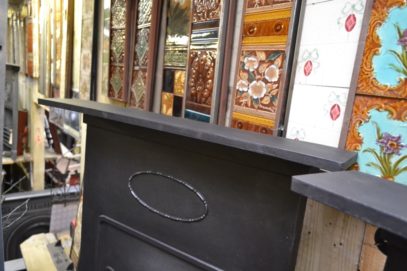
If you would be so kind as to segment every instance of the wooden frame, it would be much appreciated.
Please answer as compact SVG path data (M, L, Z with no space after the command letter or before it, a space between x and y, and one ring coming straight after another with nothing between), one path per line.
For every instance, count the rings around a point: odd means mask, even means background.
M160 24L161 12L163 4L163 0L158 0L152 1L151 16L149 35L149 48L147 58L149 61L147 67L147 75L143 110L151 111L153 107L153 99L155 78L154 73L156 69L156 61L152 61L153 59L157 59L158 47L158 43L160 31ZM125 84L128 90L130 89L133 75L132 75L134 68L133 64L135 59L135 53L134 53L137 41L136 36L138 28L138 7L141 0L136 0L131 3L128 21L130 26L130 39L128 45L128 62L126 66L129 69L126 73L127 78ZM131 95L130 91L127 91L127 105L132 106L130 101Z
M126 0L125 31L124 48L122 92L119 98L109 95L110 83L108 84L108 97L113 100L123 102L128 106L132 107L134 106L131 102L131 89L133 81L133 77L135 56L135 49L137 40L138 20L138 8L141 1L139 0ZM163 0L158 1L152 1L151 14L151 20L150 25L146 27L150 28L149 35L149 42L148 59L157 59L157 52L160 26L158 18L160 17ZM144 94L144 101L142 108L146 110L152 110L152 100L154 84L154 72L156 68L156 65L154 61L149 61L147 68L147 76ZM111 64L109 64L108 72L109 76L109 82L110 82L111 70ZM110 42L109 49L111 45L112 33L111 30L109 38ZM110 18L110 30L113 22ZM110 6L110 15L111 13L112 6Z
M193 1L191 1L189 27L189 31L187 49L187 62L181 70L185 72L185 82L184 93L182 97L182 108L180 116L185 118L187 103L189 104L189 112L195 106L199 107L199 103L194 104L192 101L187 101L190 94L189 80L191 79L191 53L208 52L213 52L216 56L213 64L214 70L214 77L211 98L211 104L206 106L207 112L203 113L196 109L198 114L202 113L206 119L213 123L218 123L220 112L226 111L225 95L227 98L227 87L225 79L222 74L229 78L228 74L230 58L228 55L232 46L233 41L236 1L224 0L222 3L219 19L212 20L208 20L204 22L193 22ZM179 97L168 91L163 91L164 85L164 70L174 70L178 71L177 67L170 68L165 66L164 60L165 45L167 35L166 26L168 1L164 1L163 12L161 18L161 23L160 46L158 56L156 72L156 79L154 108L154 112L161 113L162 99L165 94ZM211 46L206 49L198 40L192 41L194 33L198 33L200 30L217 31L217 35L216 39Z
M216 117L215 123L225 127L226 121L229 91L229 82L231 75L230 71L231 69L233 52L232 51L234 41L233 39L235 32L237 1L230 1L228 8L228 15L226 20L224 29L226 34L223 35L223 39L222 44L224 45L223 62L221 76L221 81L217 84L219 84L219 91L216 106L218 108L214 108L215 112L217 112Z
M260 121L268 121L268 117L265 116L266 113L248 114L241 114L239 110L235 110L235 106L236 88L241 55L244 50L243 48L257 50L256 48L265 48L266 45L270 45L270 41L277 42L278 46L284 48L285 56L279 83L279 91L276 111L274 120L270 120L273 124L271 129L267 129L274 135L278 135L282 121L284 118L283 114L285 113L286 100L289 90L288 83L291 81L287 78L291 76L291 69L294 58L293 53L295 44L294 39L297 34L297 30L301 5L301 1L293 1L290 3L286 3L273 7L263 8L259 11L253 10L248 11L248 0L244 0L243 15L240 24L240 32L239 39L238 54L233 65L236 67L234 76L232 91L229 114L230 121L229 126L232 127L233 123L233 115L241 115L246 117L244 118L256 119L257 125L258 125ZM268 38L261 42L257 41L253 46L251 40L246 37L246 42L243 41L243 34L245 30L245 25L251 24L249 22L245 23L246 16L260 16L261 13L275 10L283 12L284 9L290 9L290 15L289 26L287 36ZM222 114L226 115L226 110L223 109Z
M353 109L353 105L355 101L357 88L361 67L363 60L363 54L366 42L366 37L367 37L372 8L374 0L367 0L365 12L360 35L359 43L357 51L351 84L350 87L347 104L342 127L339 144L339 148L344 149L347 141Z
M345 108L344 117L340 134L339 143L339 147L343 148L345 144L346 139L347 138L343 139L344 134L346 134L347 127L349 123L351 115L352 109L350 105L352 105L355 94L355 90L358 76L359 68L361 57L359 50L363 50L364 46L364 40L362 40L366 35L371 7L374 0L366 0L366 5L363 14L363 19L361 29L359 36L359 42L358 44L355 63L353 68L353 72L350 84L346 103ZM292 73L290 77L289 84L287 102L286 108L288 113L292 105L293 94L296 77L295 69L299 66L298 59L300 52L300 46L302 37L303 29L303 23L305 19L305 12L307 4L305 0L299 12L299 20L297 32L301 34L297 35L295 49L293 55ZM284 130L282 135L287 138L287 130L290 119L290 115L286 114L284 118Z

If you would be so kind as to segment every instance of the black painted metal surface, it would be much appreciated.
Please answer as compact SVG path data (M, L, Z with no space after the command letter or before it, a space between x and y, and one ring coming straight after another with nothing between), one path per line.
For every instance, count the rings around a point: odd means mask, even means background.
M3 150L5 153L8 152L8 156L15 160L17 157L18 126L18 76L20 67L12 64L6 64L6 87L5 91L6 97L5 96L4 117L3 137L4 143Z
M332 207L351 215L359 218L369 223L385 229L393 233L402 237L407 238L407 187L393 182L389 182L376 177L358 172L353 171L349 172L342 172L315 174L302 176L294 176L292 186L293 191Z
M388 231L381 229L377 229L375 236L375 241L376 245L380 250L384 254L388 257L385 266L384 271L399 271L407 269L407 257L406 259L407 251L407 238L403 238Z
M79 270L270 270L294 270L298 244L305 207L305 198L290 191L291 176L295 174L305 174L319 167L331 169L343 169L354 161L356 155L331 148L234 130L186 120L164 117L150 113L81 101L40 100L42 104L85 112L84 121L88 124L84 193L83 226ZM201 218L194 220L174 221L170 218ZM136 174L139 172L158 172L161 174Z
M300 142L278 137L265 136L260 134L248 132L192 121L164 116L134 109L122 108L111 105L101 104L96 102L79 100L47 99L39 99L39 103L50 106L81 112L87 115L138 126L169 133L227 146L239 149L275 157L326 170L335 171L346 169L355 163L357 154L330 147L309 143Z

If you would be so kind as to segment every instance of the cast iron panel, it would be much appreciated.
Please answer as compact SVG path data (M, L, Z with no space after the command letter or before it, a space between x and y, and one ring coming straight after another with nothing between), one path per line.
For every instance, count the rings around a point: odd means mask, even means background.
M192 121L173 118L137 110L124 109L88 101L41 99L39 103L84 112L88 130L87 150L85 176L82 242L79 270L92 270L99 265L113 271L116 265L121 270L179 270L200 268L206 270L293 270L305 207L305 198L290 192L291 176L315 171L315 167L340 170L355 161L355 154L327 147L279 138L272 138ZM111 221L106 226L103 221ZM152 172L156 174L139 174Z
M128 227L121 223L105 217L101 217L100 220L98 236L101 238L98 241L96 262L97 266L96 270L163 270L161 269L178 271L189 270L187 271L199 270L203 267L216 270L215 268L207 264L157 240ZM137 253L132 253L131 257L122 251L137 251Z
M294 163L230 148L193 139L126 125L87 116L88 130L88 145L86 161L85 202L83 213L83 231L80 270L89 270L103 262L101 267L110 266L116 270L138 270L133 259L142 258L154 262L154 266L144 270L194 270L192 267L188 269L178 268L179 258L171 252L165 253L132 238L125 237L125 232L100 224L101 219L115 220L131 232L137 232L159 241L192 258L206 264L200 267L205 270L293 270L295 263L297 242L302 222L305 200L290 191L290 174L297 172L307 173L311 168ZM202 221L191 223L183 223L170 220L147 209L134 198L128 186L129 179L134 173L148 170L160 172L186 182L204 196L208 207L208 214ZM144 200L160 211L178 216L192 217L202 213L202 204L191 191L164 180L141 180L133 187ZM120 250L120 256L114 256L115 250ZM94 254L97 249L98 253L96 259ZM143 261L136 263L143 265Z

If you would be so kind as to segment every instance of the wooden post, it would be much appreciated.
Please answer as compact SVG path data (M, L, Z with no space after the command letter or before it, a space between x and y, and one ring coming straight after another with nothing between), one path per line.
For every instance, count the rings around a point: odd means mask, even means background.
M45 177L45 166L44 133L44 110L37 104L38 84L38 79L31 79L26 82L30 82L31 92L31 105L29 114L30 126L30 150L32 157L32 175L31 184L33 190L40 190L44 189L45 185L44 179Z

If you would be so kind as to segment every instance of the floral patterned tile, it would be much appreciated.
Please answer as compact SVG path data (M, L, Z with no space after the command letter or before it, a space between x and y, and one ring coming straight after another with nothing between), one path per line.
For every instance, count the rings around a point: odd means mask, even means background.
M300 52L298 57L297 64L295 83L300 84L308 84L324 86L350 87L357 50L357 43L338 43L336 44L309 46L304 46L300 47ZM339 50L342 53L338 53Z
M346 146L348 150L354 151L358 151L358 166L360 171L400 183L407 185L407 100L390 99L370 96L357 96L354 104L353 113Z
M235 106L270 113L275 113L277 110L278 97L280 89L280 82L282 69L285 58L285 52L279 49L275 50L271 49L267 50L247 50L243 49L240 60L239 69L235 92L235 98L234 102Z
M130 90L130 106L142 109L144 109L144 102L146 90L147 70L135 70L133 71L132 80L132 84Z
M343 119L349 90L346 88L340 88L319 86L295 85L296 90L293 94L291 102L291 108L289 112L289 120L287 128L287 138L302 140L313 143L324 144L337 147L338 146L343 123Z
M110 62L113 64L123 64L124 60L125 48L125 32L124 28L119 30L111 30L111 35L110 56Z
M303 29L301 35L301 45L308 45L332 43L354 42L358 42L362 25L363 17L366 4L366 0L335 0L331 1L325 1L314 4L307 3L303 24Z
M214 83L216 67L217 50L190 50L189 61L188 87L187 98L187 102L195 103L198 107L201 106L206 109L202 111L199 109L195 108L193 109L202 113L209 114L212 103L212 98Z
M108 97L116 99L122 100L125 98L125 94L123 89L124 83L124 67L122 66L111 66L110 69L109 80Z
M148 26L147 28L143 28L138 30L137 34L137 38L135 48L135 61L134 65L137 66L147 66L148 64L149 41L150 29Z
M376 0L374 3L369 25L358 83L357 89L357 93L387 97L402 98L407 98L407 10L405 1L394 1Z
M220 17L221 10L222 6L222 0L215 0L207 1L197 0L193 0L192 3L192 21L195 23L205 22L219 19Z

